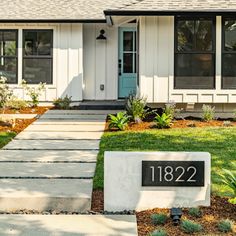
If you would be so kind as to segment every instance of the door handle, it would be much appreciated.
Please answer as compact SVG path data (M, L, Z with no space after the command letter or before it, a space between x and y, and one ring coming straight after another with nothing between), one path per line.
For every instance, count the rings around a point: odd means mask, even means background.
M119 59L118 67L119 75L120 77L122 74L122 70L121 72L122 68L121 60Z

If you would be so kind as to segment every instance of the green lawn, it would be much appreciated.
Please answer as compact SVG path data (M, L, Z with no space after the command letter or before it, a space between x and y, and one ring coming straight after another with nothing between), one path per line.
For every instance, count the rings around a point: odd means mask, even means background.
M212 156L212 191L218 195L225 196L231 195L231 190L227 187L221 184L220 178L217 174L222 173L222 168L224 168L232 170L232 163L236 161L236 127L231 127L227 128L221 127L223 128L192 128L178 129L156 130L151 130L135 132L131 131L121 132L108 132L103 135L100 145L100 151L98 157L98 161L94 183L94 189L103 189L103 159L104 151L171 151L199 151L210 152Z
M16 134L13 132L0 132L0 148L1 148L7 144L8 142L12 140L12 138L14 138Z

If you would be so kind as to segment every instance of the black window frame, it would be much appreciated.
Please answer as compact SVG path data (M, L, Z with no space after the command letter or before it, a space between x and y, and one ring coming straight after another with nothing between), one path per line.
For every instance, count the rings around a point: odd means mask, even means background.
M18 48L19 34L19 30L17 29L0 29L0 32L15 32L16 34L16 52L15 56L1 56L0 54L0 61L2 57L3 58L7 58L16 59L16 81L12 83L7 81L5 82L8 84L13 84L11 85L18 84L18 63L19 57Z
M225 54L235 54L236 56L236 50L234 51L225 51L225 21L230 20L235 20L236 23L236 16L222 16L221 23L222 28L221 31L221 62L221 89L224 90L235 90L236 88L225 88L224 85L224 63L223 59ZM236 80L236 77L235 78Z
M175 16L174 21L174 84L173 86L175 90L215 90L216 88L216 16L207 16L201 15L195 16L191 16L177 15L179 16ZM212 88L182 88L176 87L176 81L177 61L177 55L179 54L210 54L212 55L213 65L213 75L214 83ZM178 50L178 33L177 29L178 21L181 20L191 21L196 20L212 20L212 50L210 51L199 51L179 52Z
M54 57L53 53L54 45L53 46L54 38L54 30L52 29L23 29L22 36L22 72L22 79L25 80L24 75L24 59L50 59L51 61L51 74L50 72L51 79L49 84L47 81L46 85L53 85L53 61ZM51 39L52 51L51 55L25 55L25 33L27 32L51 32L52 35ZM30 83L27 81L26 80L27 84L33 85L38 84L38 82L32 83Z

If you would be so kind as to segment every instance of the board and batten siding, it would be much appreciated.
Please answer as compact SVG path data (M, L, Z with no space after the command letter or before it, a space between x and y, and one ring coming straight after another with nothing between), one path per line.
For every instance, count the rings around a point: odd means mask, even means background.
M165 103L169 101L173 101L177 103L236 103L236 90L231 90L221 89L221 26L221 16L216 16L216 78L215 76L216 84L216 88L207 90L174 89L174 16L148 16L146 17L140 17L140 90L141 94L146 95L149 103Z
M114 26L110 27L105 24L84 24L83 28L84 54L83 52L84 64L84 83L83 96L85 100L116 100L118 96L118 28ZM106 40L96 40L96 38L100 33L103 28L105 31ZM99 89L101 85L104 85L104 90Z
M73 101L81 101L83 98L82 87L83 89L83 28L82 24L72 24L1 24L0 29L18 29L18 84L10 85L11 88L13 88L14 94L20 98L28 100L29 99L26 93L23 89L21 85L22 79L22 59L23 47L22 37L23 29L53 29L53 84L49 85L46 85L46 90L40 98L40 101L52 101L56 98L60 97L71 96Z

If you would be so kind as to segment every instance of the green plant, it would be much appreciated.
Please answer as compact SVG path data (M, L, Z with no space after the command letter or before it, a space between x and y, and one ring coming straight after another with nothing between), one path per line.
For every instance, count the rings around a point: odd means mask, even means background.
M172 102L168 102L170 103L165 104L164 112L166 115L170 115L172 119L173 120L175 116L176 110L176 104Z
M208 122L214 119L215 117L215 107L209 106L211 105L205 105L205 103L202 107L203 114L202 115L202 119L207 122Z
M171 115L168 115L164 113L160 116L158 113L154 119L155 125L156 123L157 128L161 129L166 128L170 128L172 124L172 119Z
M45 83L40 82L38 85L33 86L29 86L25 80L22 80L22 86L26 91L28 96L30 96L31 100L31 106L33 107L37 107L39 103L39 98L43 91L45 91L46 87L45 89L46 83Z
M134 94L130 94L128 97L127 102L126 100L126 105L125 105L127 113L130 117L135 123L140 123L148 114L149 113L147 109L145 109L147 103L147 99L138 95Z
M4 77L0 77L0 108L5 108L6 104L9 99L11 99L11 98L13 94L12 89L11 91L9 87L6 83L7 79Z
M236 177L235 173L234 173L231 171L224 169L223 168L224 173L220 175L222 178L222 182L226 185L231 189L232 189L234 195L233 198L229 200L231 203L236 204ZM231 164L235 167L232 169L236 170L236 164L232 164L234 163Z
M167 234L165 230L159 229L160 230L156 230L151 233L149 233L149 236L167 236Z
M151 219L154 225L158 225L165 224L168 218L167 215L163 214L152 214L151 217Z
M70 105L72 101L71 98L73 97L68 97L68 96L67 94L64 98L60 98L56 99L53 101L53 106L54 104L55 108L60 109L65 109L63 110L68 109L70 108Z
M190 208L188 211L189 215L193 216L194 217L201 217L202 213L200 209L198 208Z
M232 125L231 121L224 121L223 124L223 126L227 127L231 127Z
M129 121L129 116L125 113L127 112L119 112L115 115L110 114L108 115L109 119L109 129L115 128L119 130L120 130L124 131L127 126Z
M233 226L233 222L227 219L228 220L223 220L218 223L218 227L219 231L224 232L222 233L227 233L232 231Z
M16 110L18 110L28 107L28 103L24 100L18 98L14 96L11 96L13 97L6 102L6 107Z
M202 231L202 229L203 229L201 225L192 221L188 220L183 220L181 224L181 229L185 232L190 234L193 233Z

